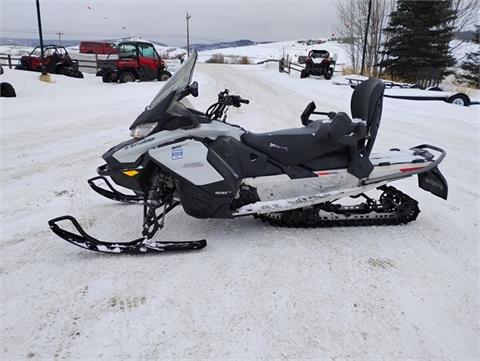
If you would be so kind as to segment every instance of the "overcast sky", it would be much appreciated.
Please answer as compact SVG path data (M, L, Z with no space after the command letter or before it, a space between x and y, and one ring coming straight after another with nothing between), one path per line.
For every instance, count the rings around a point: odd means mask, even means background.
M248 0L238 1L219 0L203 1L198 0L180 1L142 0L144 1L106 0L62 1L40 0L44 33L45 38L56 38L55 32L62 31L64 39L86 40L91 39L105 39L126 36L139 36L173 45L185 45L185 12L189 11L192 16L190 23L192 43L228 40L249 39L257 41L271 41L300 39L312 37L328 37L332 32L335 16L335 0L311 0L289 1L283 0L271 1L267 0L259 1ZM37 36L36 8L34 0L0 0L1 7L0 35L6 37L33 38Z

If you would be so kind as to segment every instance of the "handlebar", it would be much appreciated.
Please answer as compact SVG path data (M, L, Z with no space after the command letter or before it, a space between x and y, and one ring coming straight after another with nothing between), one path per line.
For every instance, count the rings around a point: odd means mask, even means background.
M240 107L242 102L244 104L249 104L249 100L241 98L240 96L234 95L230 95L225 97L226 103L228 105L232 105L235 107Z
M241 98L240 96L236 95L229 95L229 91L230 90L226 89L225 90L219 93L218 96L218 103L227 105L228 106L240 107L242 102L244 104L249 104L249 100Z
M226 119L226 113L229 106L239 107L243 104L249 104L249 100L241 98L239 95L229 95L229 91L230 90L226 89L218 94L218 102L214 104L209 107L206 113L207 117L215 120L223 118L224 122Z

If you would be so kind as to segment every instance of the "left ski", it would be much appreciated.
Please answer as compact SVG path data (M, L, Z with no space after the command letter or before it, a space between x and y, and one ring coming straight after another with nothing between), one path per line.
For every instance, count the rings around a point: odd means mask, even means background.
M207 244L205 240L176 242L156 241L144 237L128 242L113 243L101 241L89 235L80 225L74 217L68 215L49 220L48 223L53 232L68 242L81 248L104 253L113 253L118 254L122 253L129 254L135 254L159 252L196 250L204 248ZM57 223L63 221L70 221L78 232L78 234L68 231L60 227Z

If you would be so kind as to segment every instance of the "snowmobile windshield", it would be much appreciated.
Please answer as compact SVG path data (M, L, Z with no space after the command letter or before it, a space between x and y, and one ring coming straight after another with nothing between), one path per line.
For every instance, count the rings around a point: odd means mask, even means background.
M181 66L165 84L149 105L146 108L137 118L133 124L129 127L132 129L141 124L161 122L164 118L163 116L167 111L172 102L177 102L182 94L190 84L197 57L196 49L185 63Z

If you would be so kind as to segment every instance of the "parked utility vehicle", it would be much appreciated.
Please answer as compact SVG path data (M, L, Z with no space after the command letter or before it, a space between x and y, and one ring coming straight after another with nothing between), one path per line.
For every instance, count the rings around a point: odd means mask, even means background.
M165 63L160 57L152 43L138 42L128 41L130 42L123 42L118 44L118 54L111 55L105 60L99 62L101 68L96 75L102 77L103 82L115 82L119 81L121 83L130 82L138 80L145 81L157 80L162 81L166 81L171 77L171 73L167 71Z
M83 73L78 70L78 63L69 56L68 51L63 46L53 45L47 45L43 47L44 51L44 65L47 73L56 74L61 74L72 77L79 78L83 78ZM29 55L22 56L19 63L16 67L16 69L33 71L42 71L41 51L41 47L37 46Z
M334 58L330 57L330 53L325 50L311 50L308 55L305 61L306 68L301 71L301 78L305 78L311 75L317 75L319 76L324 75L325 79L329 79L333 76L335 64Z

